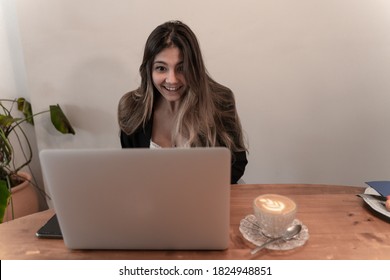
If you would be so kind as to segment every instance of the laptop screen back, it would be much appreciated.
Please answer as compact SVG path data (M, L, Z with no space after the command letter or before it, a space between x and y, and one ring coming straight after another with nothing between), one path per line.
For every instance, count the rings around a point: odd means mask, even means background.
M40 156L45 184L53 203L58 219L66 246L73 249L188 249L227 249L229 241L230 213L230 151L225 148L205 148L173 149L108 149L42 150Z

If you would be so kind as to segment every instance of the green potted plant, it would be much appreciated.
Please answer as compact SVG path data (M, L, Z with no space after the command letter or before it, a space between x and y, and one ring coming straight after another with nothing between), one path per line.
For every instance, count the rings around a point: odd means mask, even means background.
M31 104L22 97L17 99L0 99L0 223L2 223L5 212L9 204L12 208L12 189L23 181L29 180L20 175L22 169L30 164L33 156L31 144L27 134L21 125L26 122L34 126L34 117L44 113L50 113L51 122L58 131L64 134L75 134L75 132L59 105L50 105L48 110L33 114ZM23 156L22 162L17 164L14 158L16 149L20 149ZM15 117L16 112L21 117Z

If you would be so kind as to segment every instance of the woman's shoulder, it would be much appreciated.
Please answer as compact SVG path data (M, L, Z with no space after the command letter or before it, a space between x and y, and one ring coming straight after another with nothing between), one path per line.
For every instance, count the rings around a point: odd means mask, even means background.
M222 84L217 82L214 80L210 78L209 80L209 84L211 91L222 94L231 95L232 97L233 93L232 90L226 86Z
M233 91L229 88L221 84L211 80L210 85L210 90L211 90L216 107L222 110L228 110L235 107L235 99Z
M225 104L230 104L235 102L234 99L234 94L232 90L226 86L215 81L211 79L210 78L209 85L210 89L214 98L217 103Z
M137 90L133 90L126 93L121 97L118 103L118 109L119 117L122 118L128 118L129 116L129 112L134 112L135 109L139 107L139 100L140 100L139 96L138 89Z
M120 98L118 106L120 112L121 110L128 111L132 111L137 110L142 108L143 99L138 89L134 90L133 90L126 93Z
M123 95L119 101L118 108L118 119L120 127L126 134L131 134L142 124L144 115L145 107L144 103L138 89L134 90L128 92Z
M138 99L139 99L139 89L135 89L125 93L125 95L124 93L120 99L120 103L124 102L128 102L135 101Z

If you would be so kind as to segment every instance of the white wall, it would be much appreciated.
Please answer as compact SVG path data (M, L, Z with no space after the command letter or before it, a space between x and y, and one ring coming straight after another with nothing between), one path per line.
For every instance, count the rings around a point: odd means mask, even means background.
M24 97L29 99L29 92L27 87L26 72L19 30L14 1L4 0L0 0L0 98L14 99L20 97ZM43 181L38 156L38 152L34 128L28 124L23 124L25 133L28 135L33 154L32 164L30 165L30 169L26 168L22 170L30 172L33 176L33 180L38 187L43 188ZM17 166L25 162L22 152L15 145L14 158ZM40 195L39 197L40 209L48 208L44 197ZM21 139L23 148L27 151L27 144ZM11 141L18 141L11 136Z
M39 149L51 147L119 147L116 113L118 100L126 91L136 88L140 80L138 70L146 38L157 25L171 19L180 19L189 25L198 36L209 71L214 78L232 89L235 93L239 112L249 145L249 164L244 178L247 183L320 183L365 186L364 181L390 179L390 2L385 0L246 0L242 1L226 0L173 0L155 1L133 0L14 0L16 4L28 81L28 87L35 109L39 110L52 103L60 103L76 128L77 136L62 136L53 131L44 120L36 126Z

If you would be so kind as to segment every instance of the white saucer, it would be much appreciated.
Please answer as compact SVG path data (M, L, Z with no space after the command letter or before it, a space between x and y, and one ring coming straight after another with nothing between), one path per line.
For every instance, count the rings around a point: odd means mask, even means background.
M374 197L367 196L361 195L360 197L375 211L387 217L388 218L390 218L390 211L387 210L385 206L385 201L379 200ZM375 195L380 195L376 190L370 187L367 187L364 192L364 194Z
M247 216L241 220L239 229L245 239L257 246L261 245L265 242L269 240L269 238L265 236L260 232L257 220L255 216L252 214ZM283 240L277 241L266 246L267 249L274 250L290 250L301 246L305 244L305 242L309 239L309 235L308 228L297 219L296 218L292 224L301 224L302 228L301 232L294 238L290 240L286 241Z

